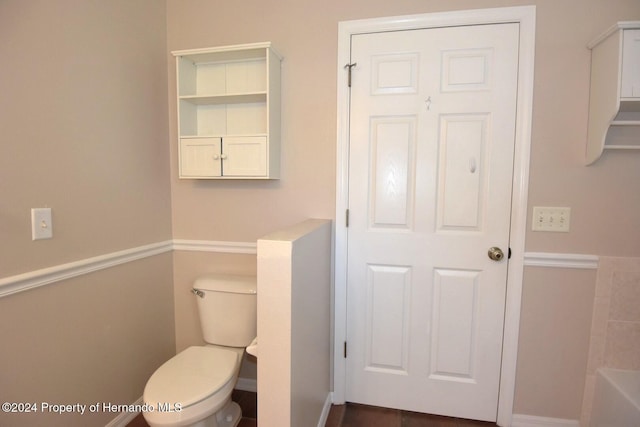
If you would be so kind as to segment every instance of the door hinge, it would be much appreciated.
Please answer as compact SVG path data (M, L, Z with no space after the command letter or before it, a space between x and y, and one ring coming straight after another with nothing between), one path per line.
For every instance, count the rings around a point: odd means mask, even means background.
M348 87L351 87L352 77L352 68L358 64L356 63L349 63L344 66L344 68L348 70Z
M346 210L345 218L345 222L347 229L349 226L349 209Z
M512 254L512 251L510 247L508 249L508 259L510 259Z
M345 360L347 357L347 343L345 340L344 345L344 352L343 352Z

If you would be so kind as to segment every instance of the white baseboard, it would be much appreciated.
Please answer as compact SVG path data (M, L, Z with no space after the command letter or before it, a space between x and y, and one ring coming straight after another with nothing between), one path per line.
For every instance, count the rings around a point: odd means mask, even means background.
M326 424L328 418L332 403L332 400L331 393L328 393L324 403L323 409L321 413L320 418L318 422L318 427L324 427Z
M580 427L579 420L552 418L535 416L518 414L513 414L511 427Z
M104 427L126 427L134 418L140 414L140 412L122 412ZM138 406L143 404L143 398L142 396L132 404Z
M257 380L255 379L244 378L240 377L237 382L235 388L235 389L244 391L253 392L257 392Z

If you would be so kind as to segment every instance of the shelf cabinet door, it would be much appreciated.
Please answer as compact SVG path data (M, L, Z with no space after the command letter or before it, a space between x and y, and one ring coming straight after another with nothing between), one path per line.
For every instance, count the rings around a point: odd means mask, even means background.
M182 138L180 141L180 178L219 177L222 175L221 145L222 141L221 138Z
M252 136L250 137L227 137L223 138L223 175L226 177L267 177L267 138L260 136Z
M592 164L599 158L605 149L614 150L640 151L639 135L640 131L640 21L626 21L617 23L588 45L591 50L591 76L589 106L589 118L586 151L586 165Z
M624 30L623 39L622 68L621 98L631 98L640 99L640 29Z
M211 48L183 50L171 52L176 58L178 136L180 159L179 164L180 178L201 179L279 179L280 157L280 96L281 58L271 47L269 42Z

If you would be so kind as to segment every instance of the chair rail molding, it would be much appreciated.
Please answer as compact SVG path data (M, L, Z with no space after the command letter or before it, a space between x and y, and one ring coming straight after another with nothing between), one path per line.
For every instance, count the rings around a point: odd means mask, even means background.
M562 253L531 252L526 252L524 258L524 265L527 266L539 267L560 268L591 269L597 269L599 264L599 257L596 255Z
M257 242L245 242L221 241L173 239L132 248L33 271L17 275L0 278L0 298L8 295L61 281L103 269L170 251L189 251L240 254L257 254ZM599 256L595 255L564 253L524 252L524 265L531 267L597 269L599 264Z
M194 251L229 253L252 254L257 254L257 242L240 242L220 241L198 240L173 239L173 250Z
M2 297L46 285L122 264L171 251L173 247L173 242L170 240L137 247L58 265L0 279L0 297Z
M189 251L244 254L257 254L257 242L242 242L174 239L149 244L54 266L36 270L16 275L0 278L0 298L20 292L61 281L111 267L171 251Z

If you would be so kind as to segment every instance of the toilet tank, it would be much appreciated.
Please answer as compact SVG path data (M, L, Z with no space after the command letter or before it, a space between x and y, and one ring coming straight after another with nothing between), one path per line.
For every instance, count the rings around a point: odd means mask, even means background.
M257 324L257 282L255 276L217 275L206 275L195 280L193 288L196 295L197 304L204 339L206 343L232 347L247 347L256 336Z

